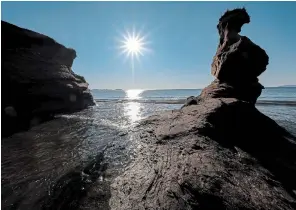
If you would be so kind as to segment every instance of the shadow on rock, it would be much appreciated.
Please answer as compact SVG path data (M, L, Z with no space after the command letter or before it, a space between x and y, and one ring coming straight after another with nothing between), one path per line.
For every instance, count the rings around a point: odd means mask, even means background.
M75 170L68 173L64 175L54 184L50 190L49 195L45 198L41 198L39 202L43 202L42 209L45 210L60 210L67 209L71 210L78 209L80 205L83 200L88 194L91 187L93 187L99 178L104 177L104 172L106 171L108 164L104 163L104 156L103 151L91 162L81 171ZM97 202L99 201L101 209L109 209L108 205L108 201L110 197L110 191L109 187L106 182L101 181L97 187L104 188L104 192L101 196L102 200L98 199Z
M209 127L203 130L200 134L207 136L221 144L219 145L235 150L240 149L248 153L257 159L266 168L271 171L275 179L280 181L286 189L296 199L296 195L292 191L296 189L296 141L296 137L287 132L284 128L280 127L276 122L260 112L253 106L247 103L240 102L232 104L225 104L221 106L220 110L214 113L207 118L207 121L214 126Z

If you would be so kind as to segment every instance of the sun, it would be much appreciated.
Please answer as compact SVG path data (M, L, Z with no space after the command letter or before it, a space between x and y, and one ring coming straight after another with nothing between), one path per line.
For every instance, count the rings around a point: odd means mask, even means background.
M132 59L135 58L139 59L139 57L144 55L144 52L148 51L146 37L141 35L140 33L136 33L134 29L132 32L127 31L126 33L122 35L121 46L120 44L121 53L125 54L127 57L131 57Z
M118 37L117 41L119 41L119 45L120 55L123 54L125 55L124 62L128 59L130 63L131 67L132 79L132 85L136 84L135 83L135 63L136 65L135 58L140 64L140 60L139 57L144 55L147 52L152 52L152 50L148 48L147 47L147 46L150 42L147 41L148 34L144 35L140 33L142 32L136 32L135 28L134 26L132 30L126 30L125 33L122 33L120 39ZM133 98L132 94L134 93L130 93Z
M140 53L140 51L142 43L137 39L130 39L126 41L126 46L125 46L128 51L132 53Z

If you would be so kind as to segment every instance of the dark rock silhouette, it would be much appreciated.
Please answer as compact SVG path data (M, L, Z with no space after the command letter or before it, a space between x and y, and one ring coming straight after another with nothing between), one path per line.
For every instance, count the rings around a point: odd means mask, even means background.
M250 18L245 9L236 9L231 11L227 11L219 20L219 23L217 27L220 37L220 42L218 46L218 49L214 57L212 65L212 74L218 79L222 82L226 82L230 84L240 86L247 85L251 85L258 82L257 77L266 70L266 66L268 65L269 58L265 51L251 41L248 37L242 36L238 34L241 30L242 24L250 22Z
M250 18L245 9L237 9L227 12L220 18L218 26L221 41L212 65L212 74L216 77L215 81L203 90L199 97L189 97L186 104L179 110L170 111L150 117L141 122L134 132L135 138L138 143L135 160L126 169L111 185L111 195L110 206L112 210L131 209L168 209L172 210L191 209L240 209L289 210L296 209L296 138L271 119L259 112L254 105L263 87L258 81L257 77L265 70L268 63L268 57L265 51L245 37L241 37L237 34L244 23L250 22Z
M216 77L215 81L203 90L200 98L211 97L215 98L220 97L232 97L249 102L254 103L255 105L257 99L260 95L264 87L258 82L258 76L264 72L269 61L269 58L265 51L257 45L252 42L249 38L238 34L241 30L242 25L250 22L250 18L245 9L237 9L228 11L219 19L219 23L217 26L220 38L220 40L216 54L211 65L211 74Z
M1 109L2 115L2 136L7 136L13 133L21 130L25 130L43 121L50 119L54 114L75 112L95 104L86 82L84 78L74 73L71 68L73 61L76 57L75 50L65 47L54 40L44 35L25 29L24 29L1 20L1 32L2 38L1 42L2 60L1 66L2 78L2 105Z

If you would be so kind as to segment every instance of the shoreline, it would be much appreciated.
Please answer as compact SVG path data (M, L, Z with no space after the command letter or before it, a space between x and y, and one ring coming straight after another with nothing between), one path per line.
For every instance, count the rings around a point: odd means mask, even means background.
M144 103L163 104L184 104L186 100L186 99L171 100L169 99L160 100L142 99L93 99L98 103L102 102L109 103L124 103L133 102ZM270 105L289 106L296 106L296 101L288 101L270 100L258 100L256 104L257 105Z

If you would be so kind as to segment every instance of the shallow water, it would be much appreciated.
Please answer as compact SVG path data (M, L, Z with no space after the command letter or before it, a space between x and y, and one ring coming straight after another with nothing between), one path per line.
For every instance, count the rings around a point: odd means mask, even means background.
M93 209L101 206L104 210L109 203L105 203L108 199L108 184L128 163L133 157L133 151L137 145L133 136L127 132L134 127L138 121L148 116L164 110L176 109L181 107L181 104L151 103L142 103L128 100L120 104L111 101L105 102L99 102L96 106L71 115L61 115L56 119L37 126L26 132L16 134L8 138L2 139L2 209L41 209L44 205L44 201L49 200L53 195L55 184L58 183L60 178L70 176L70 180L74 181L75 173L85 171L89 163L97 158L98 154L104 150L105 161L109 164L107 171L104 175L98 175L98 179L87 192L80 201L80 209ZM257 105L258 109L273 119L286 128L295 135L296 133L296 108L293 106L271 105ZM77 186L80 181L72 183ZM47 208L48 209L58 209L57 207ZM78 197L73 197L68 200L74 199ZM86 186L84 183L81 188ZM79 194L82 189L78 189L79 193ZM131 98L138 98L134 96Z

